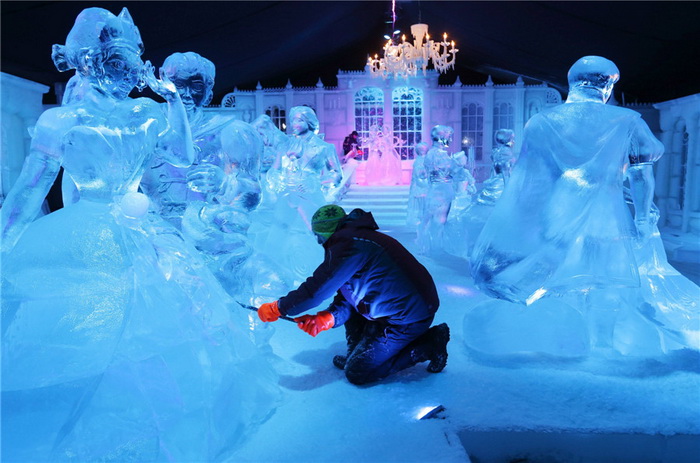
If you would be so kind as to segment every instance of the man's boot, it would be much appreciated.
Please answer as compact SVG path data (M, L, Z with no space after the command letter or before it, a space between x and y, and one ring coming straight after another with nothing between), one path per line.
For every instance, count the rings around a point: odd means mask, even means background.
M347 361L347 357L342 355L337 355L333 357L332 362L335 367L341 370L344 370L345 365Z
M429 365L426 368L428 372L435 373L441 372L445 368L448 356L446 347L450 338L449 327L445 323L431 327L426 333L419 338L419 343L411 352L411 358L416 364L425 361L429 361Z
M450 331L448 325L443 323L429 329L431 337L432 350L429 354L429 364L426 369L431 373L437 373L442 371L446 366L448 354L446 347L450 339Z

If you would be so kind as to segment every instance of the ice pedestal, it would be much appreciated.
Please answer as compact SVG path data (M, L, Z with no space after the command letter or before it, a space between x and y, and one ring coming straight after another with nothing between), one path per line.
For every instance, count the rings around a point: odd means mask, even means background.
M550 299L541 300L530 306L523 305L501 300L493 299L478 304L470 309L463 322L465 344L470 350L489 355L541 354L567 358L576 358L586 356L589 352L589 338L586 323L580 312L566 303Z

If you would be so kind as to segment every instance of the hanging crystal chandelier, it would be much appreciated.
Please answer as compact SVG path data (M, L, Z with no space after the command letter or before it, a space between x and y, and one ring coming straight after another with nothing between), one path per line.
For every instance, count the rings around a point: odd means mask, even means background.
M418 23L411 26L411 33L414 38L414 43L407 42L404 34L399 42L391 37L383 47L384 56L381 58L377 55L368 58L367 64L372 76L386 78L392 77L397 78L406 78L416 76L419 68L425 73L430 62L439 73L444 73L449 69L454 67L457 50L454 41L447 42L447 34L445 33L441 42L436 42L429 37L427 24Z

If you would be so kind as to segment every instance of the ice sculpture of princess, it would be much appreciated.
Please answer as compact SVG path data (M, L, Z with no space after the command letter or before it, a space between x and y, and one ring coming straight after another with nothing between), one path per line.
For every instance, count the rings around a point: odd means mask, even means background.
M420 253L427 254L438 253L444 251L444 230L452 201L455 196L455 188L454 183L461 170L459 165L447 150L452 141L454 132L450 126L436 125L431 131L432 144L425 157L424 166L428 176L428 190L424 212L417 231L417 242Z
M365 183L368 185L393 185L400 184L402 175L401 158L394 145L394 137L387 126L381 128L376 125L372 125L369 129L369 136L363 140L363 146L368 152L368 157L365 170Z
M323 201L329 202L334 199L334 195L342 180L342 171L341 164L334 146L326 142L318 135L319 121L313 109L307 106L297 106L290 109L289 115L292 133L286 156L282 156L277 165L270 169L269 175L272 182L279 185L278 190L286 190L303 188L309 194L316 196L316 191L320 191L324 197ZM309 209L302 206L301 212L308 224L316 207Z
M455 196L452 201L445 226L445 231L444 250L448 253L463 258L468 259L470 250L469 245L469 234L468 225L473 204L473 197L476 192L476 181L471 172L468 158L463 150L451 156L455 164L453 179L453 185L455 192Z
M287 281L292 286L301 283L322 260L322 249L317 245L310 226L312 214L321 206L332 199L342 179L342 170L334 146L323 141L317 134L319 122L313 110L305 105L291 108L289 114L292 133L286 144L276 136L278 130L264 119L258 119L255 124L259 131L264 132L268 145L281 152L267 174L267 181L277 198L271 210L260 211L255 217L252 229L255 234L255 247L277 263L276 267L287 273Z
M514 130L506 129L498 129L495 134L495 146L491 154L492 165L490 177L483 183L483 187L463 218L460 228L464 234L462 242L467 253L466 257L472 252L474 244L493 209L495 204L502 194L506 184L510 178L511 172L516 159L513 149L515 138Z
M15 461L215 461L223 459L271 413L278 391L274 375L238 320L233 319L226 294L195 251L173 233L162 233L169 224L147 221L148 199L137 191L140 180L154 153L159 153L173 165L185 167L194 160L193 147L185 109L175 87L166 80L155 80L151 66L141 63L142 44L139 32L125 8L118 17L101 8L89 8L80 13L63 46L54 46L53 60L60 70L77 69L80 89L67 105L47 110L38 120L26 164L2 207L2 402L3 459ZM31 222L62 165L77 187L81 198L58 211ZM150 87L167 101L166 113L151 99L127 97L142 75Z
M260 181L260 161L263 151L262 139L250 124L227 117L205 113L203 108L211 101L215 75L215 66L211 61L193 52L171 54L165 61L159 72L174 84L186 110L194 144L195 158L193 165L185 168L171 165L164 156L156 156L146 171L141 183L143 190L152 198L160 215L180 229L204 255L211 269L229 293L240 301L253 302L258 285L250 267L256 263L250 261L252 250L247 234L250 223L249 214L259 205L261 194Z
M697 299L698 288L683 277L655 264L650 248L660 243L656 236L651 212L654 183L652 165L664 150L636 111L605 104L620 74L614 63L602 57L588 56L577 61L569 71L570 91L566 103L536 114L526 125L521 153L508 184L477 241L472 256L472 273L478 286L488 294L501 300L478 304L465 317L465 338L469 348L486 353L542 352L570 357L587 355L591 350L632 355L655 355L685 347L700 349L700 322ZM634 213L634 220L623 198L624 172L629 176ZM684 296L668 297L679 287Z
M515 139L514 131L507 129L499 129L494 136L496 145L491 154L492 166L490 178L485 181L483 188L476 200L481 204L486 204L493 205L500 197L506 184L510 178L511 172L516 159L513 150Z
M425 156L430 146L424 142L416 143L414 150L415 155L412 167L412 175L409 193L409 198L407 216L407 224L411 227L415 227L420 225L420 221L425 218L425 205L429 187L428 174L425 168Z

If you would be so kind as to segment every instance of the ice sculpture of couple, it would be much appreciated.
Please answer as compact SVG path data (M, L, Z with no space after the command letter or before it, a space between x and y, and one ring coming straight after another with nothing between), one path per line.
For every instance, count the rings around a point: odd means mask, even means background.
M409 200L410 205L418 208L418 210L409 212L409 217L417 217L417 242L420 253L427 255L445 252L461 254L462 215L468 210L475 188L475 182L468 168L466 154L462 151L452 154L447 151L452 141L454 132L450 126L436 125L431 131L432 145L423 158L420 154L421 149L417 147L416 152L417 156L413 169L411 194L416 195L424 194L424 200Z
M155 155L174 166L186 167L196 159L187 114L195 102L183 101L165 72L156 80L151 66L140 61L143 48L139 32L125 8L118 17L101 8L88 8L79 15L63 46L54 46L53 60L60 70L77 69L67 104L45 111L36 124L28 158L2 209L2 346L3 456L18 461L106 460L133 461L192 460L207 461L224 459L273 409L277 392L276 379L246 332L247 319L226 294L198 254L169 223L147 214L149 200L138 191L140 180ZM61 166L77 187L79 200L49 215L33 221ZM140 79L166 100L165 111L151 99L127 97ZM212 182L216 174L202 174Z
M318 135L319 121L312 108L305 106L292 107L289 113L292 134L287 136L275 126L268 115L259 116L252 124L262 135L269 158L275 158L265 177L265 194L269 194L270 200L264 200L265 207L255 213L251 232L256 246L272 260L290 286L299 285L323 259L322 250L316 244L316 240L311 232L311 216L321 206L334 200L342 179L341 165L334 146L326 142Z
M488 354L539 353L567 358L587 356L591 351L617 355L656 356L680 349L700 349L700 315L697 298L700 289L668 264L653 213L653 162L663 154L663 147L636 111L606 104L620 73L614 63L602 57L588 56L577 61L569 70L569 94L566 102L533 116L526 125L520 155L507 185L476 242L471 261L472 274L478 287L495 298L471 308L464 320L465 343L473 350ZM629 180L634 219L622 193L625 177Z
M370 185L396 185L401 183L402 175L401 157L395 148L395 138L391 133L387 125L381 128L376 125L372 125L369 129L369 135L363 140L362 145L368 152L368 156L365 168L365 184Z

